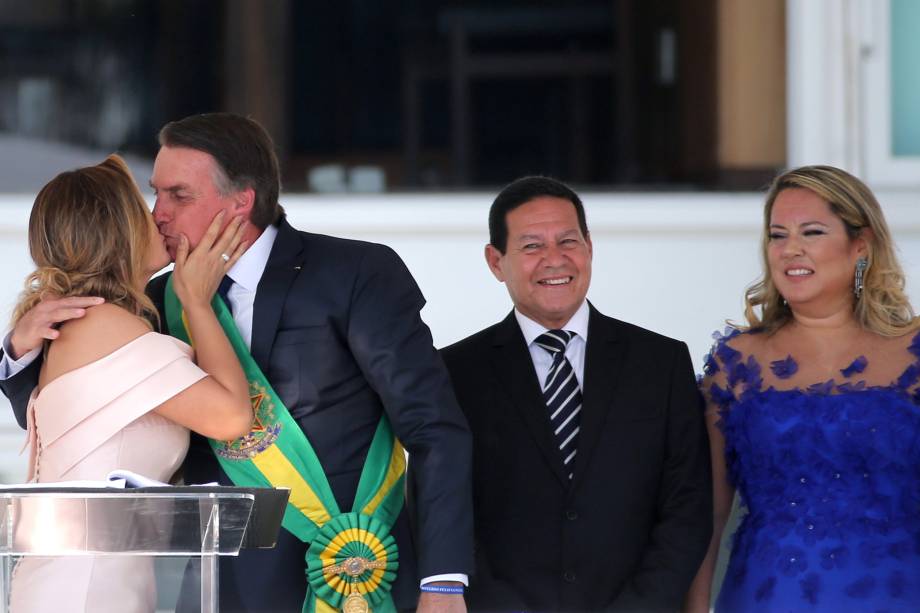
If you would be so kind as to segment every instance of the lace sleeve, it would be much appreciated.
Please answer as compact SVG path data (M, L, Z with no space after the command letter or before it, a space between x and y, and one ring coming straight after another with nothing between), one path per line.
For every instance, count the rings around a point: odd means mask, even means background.
M908 348L912 361L903 372L897 380L897 386L904 390L910 397L915 405L920 406L920 331L912 339Z
M706 415L721 414L729 409L736 400L733 382L735 378L732 373L741 361L741 354L729 345L729 341L741 332L737 328L728 327L721 333L717 331L713 333L714 345L704 359L703 373L699 379L699 385L706 403Z

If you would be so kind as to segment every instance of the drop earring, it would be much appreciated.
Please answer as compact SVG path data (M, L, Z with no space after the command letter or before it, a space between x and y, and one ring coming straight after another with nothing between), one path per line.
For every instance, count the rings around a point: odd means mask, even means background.
M868 259L861 257L856 261L854 284L854 293L857 300L861 297L862 292L864 288L864 274L868 266Z

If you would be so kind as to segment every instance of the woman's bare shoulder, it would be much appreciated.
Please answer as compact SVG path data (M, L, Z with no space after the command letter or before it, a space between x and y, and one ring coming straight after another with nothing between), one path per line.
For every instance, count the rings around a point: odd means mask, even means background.
M745 355L758 354L764 348L771 339L771 336L758 330L746 330L740 332L728 341L729 346Z
M715 339L714 349L718 352L721 347L727 347L732 352L738 352L742 354L749 354L754 352L763 347L767 336L758 330L745 329L729 326L722 332L717 332L712 335Z
M60 335L49 346L46 362L46 378L52 378L90 363L110 354L126 344L151 331L149 324L142 318L117 305L105 303L100 305L87 308L84 316L64 323L59 328Z

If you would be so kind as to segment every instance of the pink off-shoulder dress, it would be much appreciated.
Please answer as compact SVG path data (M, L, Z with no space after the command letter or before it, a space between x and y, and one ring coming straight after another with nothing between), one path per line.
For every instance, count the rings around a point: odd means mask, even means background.
M166 482L179 467L188 449L189 430L151 411L207 375L193 363L191 347L171 337L151 332L143 335L106 356L56 378L39 391L33 391L28 408L29 481L104 480L112 469L126 469ZM50 558L25 557L14 568L11 596L12 611L17 613L49 611L151 612L155 609L156 598L152 563L148 558L90 557ZM41 538L44 527L37 518L22 518L20 538ZM66 528L79 533L83 518L75 518Z

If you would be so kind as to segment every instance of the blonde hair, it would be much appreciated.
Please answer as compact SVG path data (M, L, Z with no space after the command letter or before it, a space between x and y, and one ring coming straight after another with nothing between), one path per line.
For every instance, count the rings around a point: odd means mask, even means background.
M851 240L861 235L866 239L868 266L864 274L864 286L860 296L854 301L854 313L862 328L884 336L899 336L920 326L904 291L905 277L896 256L889 229L877 200L867 186L857 178L838 168L818 165L801 167L787 171L774 180L766 196L761 254L763 262L763 277L745 292L745 317L751 329L760 329L772 334L791 319L792 313L773 283L769 268L767 253L773 205L778 195L785 189L802 188L810 190L828 203L832 212L841 219Z
M125 162L118 155L110 155L100 164L62 173L44 186L37 196L29 219L29 250L37 268L26 278L24 290L14 310L13 324L45 297L98 296L150 321L157 321L156 309L139 284L145 273L152 221L146 204Z

